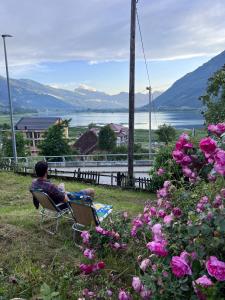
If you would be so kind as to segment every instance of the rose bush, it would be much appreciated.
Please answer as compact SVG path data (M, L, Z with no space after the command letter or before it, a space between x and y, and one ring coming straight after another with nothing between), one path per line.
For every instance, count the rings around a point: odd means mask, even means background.
M91 293L89 289L86 298L91 298L89 294L101 299L172 299L224 299L225 291L225 192L224 180L225 168L224 143L223 136L225 129L225 124L208 126L215 138L209 137L200 140L198 149L186 134L181 135L172 153L174 161L178 164L183 173L182 185L176 184L175 180L167 180L157 192L157 199L146 204L142 213L130 221L127 214L117 215L115 219L110 219L104 227L97 227L89 233L82 232L84 260L89 260L88 264L82 263L79 268L87 276L103 276L105 286L104 291L96 285ZM116 257L119 264L125 264L123 272L118 273L111 264L112 257ZM90 265L90 260L97 260L97 254L99 259ZM164 171L160 170L160 174L164 175Z

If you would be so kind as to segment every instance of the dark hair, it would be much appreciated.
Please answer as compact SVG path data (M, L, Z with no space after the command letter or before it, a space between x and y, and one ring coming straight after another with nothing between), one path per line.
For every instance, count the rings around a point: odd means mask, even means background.
M46 161L40 161L36 163L35 167L36 175L39 177L43 177L46 173L48 169L48 165Z

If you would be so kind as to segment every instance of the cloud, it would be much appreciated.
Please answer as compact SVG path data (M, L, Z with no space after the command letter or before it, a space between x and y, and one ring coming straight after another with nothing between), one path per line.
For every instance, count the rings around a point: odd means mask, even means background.
M75 60L87 60L91 65L103 62L116 61L123 61L129 59L130 0L90 0L86 1L80 0L35 0L0 0L0 26L2 33L13 34L13 38L7 40L7 46L10 65L23 71L23 68L39 68L43 62L55 62ZM203 55L208 56L223 51L225 42L225 9L224 0L195 0L160 0L156 1L140 0L138 4L138 9L147 58L151 60L173 60L183 58L195 57ZM137 32L137 58L142 59L140 39ZM4 60L2 47L0 47L0 61Z

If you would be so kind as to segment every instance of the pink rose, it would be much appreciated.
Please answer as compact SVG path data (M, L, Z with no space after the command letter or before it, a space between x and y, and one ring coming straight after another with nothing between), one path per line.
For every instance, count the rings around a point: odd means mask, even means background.
M137 235L137 230L136 226L133 226L131 229L131 236L134 237Z
M104 229L100 226L98 226L95 228L97 233L102 234L104 233Z
M93 265L85 264L80 264L79 269L80 267L80 269L85 275L89 274L93 272Z
M176 207L174 208L173 208L172 212L175 217L180 217L182 214L182 212L180 208Z
M189 265L184 258L182 258L179 256L173 256L170 264L172 269L173 274L177 277L180 278L185 276L186 275L192 275L192 272Z
M163 211L162 209L158 211L158 215L160 218L164 218L166 214L164 210Z
M223 188L220 190L220 194L223 195L221 196L225 198L225 188Z
M204 289L209 287L213 285L213 282L205 275L199 278L195 281L192 282L193 287L195 292L197 295L198 299L203 300L207 300L207 298L202 291L202 288L200 291L196 286L196 285L201 287L204 288Z
M150 264L150 260L149 259L145 259L141 262L140 267L140 268L144 273Z
M204 138L200 141L199 146L202 151L203 151L206 156L207 157L214 153L217 148L217 144L214 140L209 137L205 137L207 138Z
M135 218L132 222L132 225L136 227L137 228L141 227L143 224L143 223L139 218Z
M107 290L107 294L110 298L113 294L112 290Z
M184 153L182 151L178 150L174 150L172 153L173 159L178 163L180 163L182 160L184 156Z
M215 175L209 174L208 175L208 180L211 182L215 182L217 178Z
M180 163L181 163L182 166L186 166L190 164L192 161L193 160L189 157L191 156L185 155L182 159Z
M223 201L222 202L222 197L220 195L216 195L216 196L213 202L213 207L216 208L217 208L222 205Z
M86 249L83 254L85 254L83 255L89 259L94 259L95 255L95 251L92 249Z
M212 279L210 279L205 275L201 277L196 280L195 279L195 283L204 287L212 286L213 284L211 280Z
M168 276L168 272L167 271L163 271L162 273L163 277L167 278Z
M133 277L132 284L133 289L137 292L140 292L143 286L143 283L142 285L141 281L139 277Z
M159 235L157 234L161 235L161 233L162 225L160 223L156 223L156 224L152 226L152 231L154 235Z
M210 257L206 263L206 267L209 274L210 275L214 277L219 281L225 281L225 262L221 261L220 261L214 256L210 256Z
M153 272L156 272L157 270L157 265L155 264L153 264L152 267Z
M166 243L166 241L156 242L157 241L152 241L147 244L147 248L152 252L157 255L160 256L164 257L168 255L168 251L165 249Z
M165 170L163 168L159 168L157 171L157 175L159 176L163 176L161 175L165 174Z
M131 300L131 295L130 297L129 293L125 292L124 290L120 290L118 297L118 300Z
M82 231L81 236L83 240L83 243L86 244L89 242L90 237L90 233L87 231Z
M140 293L141 298L145 300L150 300L151 298L152 293L151 290L150 290L145 287L143 287Z
M215 171L223 176L225 176L225 151L223 150L218 150L215 155L214 157L215 161L215 163L214 167Z
M165 224L169 224L173 221L174 217L173 215L166 215L163 220Z
M164 198L168 197L168 192L167 187L166 189L165 187L157 191L157 194L158 198L162 198L160 197Z
M172 184L171 181L168 180L164 182L163 187L167 189L171 187Z
M151 216L155 216L156 214L156 208L155 207L151 207L150 210L150 212Z
M192 173L192 170L189 168L185 166L185 167L182 168L183 173L185 177L191 177Z
M216 136L221 136L225 131L225 123L217 123L219 124L215 125L212 124L208 126L208 130L214 134L218 135Z

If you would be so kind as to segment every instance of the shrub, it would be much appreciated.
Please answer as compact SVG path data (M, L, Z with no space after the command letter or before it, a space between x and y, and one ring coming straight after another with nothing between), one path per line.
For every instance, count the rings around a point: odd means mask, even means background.
M151 181L149 185L149 191L154 192L160 188L162 187L164 181L166 180L170 180L178 182L182 176L181 168L180 168L172 158L172 154L171 153L174 146L175 145L171 144L166 147L161 147L157 153L156 154L154 161L153 166L150 172Z
M122 216L118 215L115 220L111 219L104 228L98 226L91 231L82 233L83 242L84 262L80 266L80 271L87 276L91 276L92 281L101 278L101 284L91 284L82 292L86 299L96 298L129 299L151 299L155 300L172 299L176 300L185 299L223 299L225 292L225 192L224 184L225 168L225 152L222 148L223 137L220 136L225 132L225 123L223 131L217 134L217 140L208 137L201 140L198 148L192 143L187 135L181 135L173 151L173 158L181 170L182 177L177 185L176 180L164 182L162 188L157 191L157 201L146 204L142 213L135 218L130 223L126 213ZM219 126L215 125L209 129L217 130ZM87 257L91 263L86 263Z

